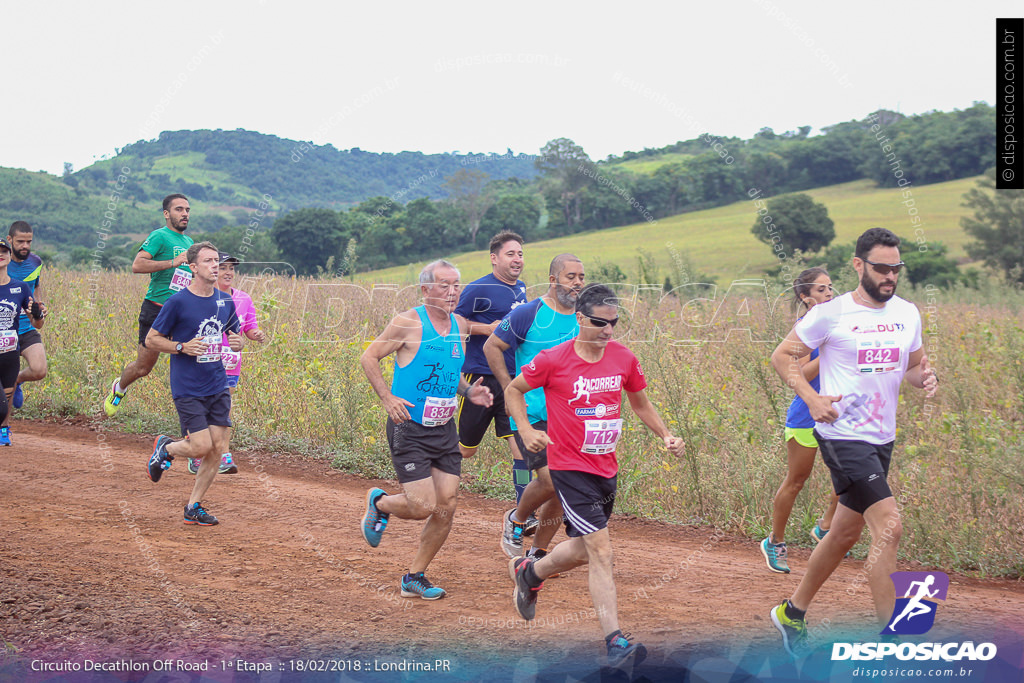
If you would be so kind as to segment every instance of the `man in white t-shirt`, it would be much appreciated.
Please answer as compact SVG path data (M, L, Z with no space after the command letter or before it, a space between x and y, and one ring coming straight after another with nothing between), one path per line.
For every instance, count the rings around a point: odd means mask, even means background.
M901 524L896 502L886 481L896 432L895 419L900 385L904 377L913 386L926 389L930 398L937 390L937 380L923 351L921 315L913 304L895 296L901 262L898 236L883 228L871 228L858 238L853 264L859 276L859 286L854 291L812 308L771 355L773 367L808 405L823 458L830 471L839 505L829 534L814 549L805 574L791 598L773 609L770 616L790 654L797 657L806 638L805 613L812 599L860 536L866 523L871 534L871 547L866 565L874 606L880 623L885 626L893 610L895 596L890 574L895 571ZM800 370L798 360L816 348L820 355L820 394L814 391Z

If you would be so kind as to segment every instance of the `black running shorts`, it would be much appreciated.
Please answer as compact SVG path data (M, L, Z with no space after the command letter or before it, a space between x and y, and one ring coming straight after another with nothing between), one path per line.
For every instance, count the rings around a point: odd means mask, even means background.
M462 456L458 444L458 434L453 420L436 427L426 427L411 420L396 425L389 418L386 423L386 434L396 474L400 483L409 483L430 477L432 468L461 477Z
M156 319L162 307L158 304L149 300L144 300L141 305L139 317L138 316L139 327L138 344L145 347L145 339L153 323Z
M550 474L553 485L563 508L566 533L568 537L580 537L606 528L613 508L617 485L617 475L608 479L592 473L576 471L551 469Z
M19 335L19 346L22 353L26 349L36 344L42 344L42 338L40 333L37 329L32 329Z
M535 453L527 450L523 441L518 431L514 431L513 436L520 451L523 457L524 462L529 470L535 471L548 466L546 447L540 451ZM534 429L542 431L547 431L547 421L541 421L537 423L531 423Z
M216 394L203 397L195 397L187 396L173 399L178 413L182 436L204 430L211 426L231 427L230 415L231 405L231 393L226 389Z
M815 429L814 436L818 442L823 461L830 470L834 490L839 497L839 502L862 515L871 505L892 495L886 480L890 465L894 442L878 445L856 440L838 440L824 439Z
M5 353L0 354L0 382L3 388L10 389L16 387L18 375L20 371L20 354L14 349Z
M466 374L463 378L471 385L483 376L483 385L489 388L493 396L493 403L490 407L479 406L464 398L460 399L457 417L458 423L458 442L466 448L477 448L493 419L496 437L509 438L512 434L509 417L505 412L504 393L498 381L493 375L483 374Z

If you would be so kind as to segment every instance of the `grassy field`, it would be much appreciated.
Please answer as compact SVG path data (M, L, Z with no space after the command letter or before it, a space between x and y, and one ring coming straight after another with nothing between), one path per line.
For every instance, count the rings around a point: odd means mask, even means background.
M661 166L673 163L678 163L690 158L694 155L679 153L666 153L655 156L647 157L625 161L617 162L612 165L615 168L621 168L636 173L648 175L652 175Z
M526 268L524 281L534 282L546 279L547 265L554 256L563 252L573 252L588 264L596 260L617 264L631 277L635 275L639 248L652 254L663 277L674 273L673 252L684 254L697 270L716 277L719 285L727 285L733 280L761 277L764 270L778 264L770 249L750 232L757 215L752 200L726 206L607 230L585 233L529 244L526 249ZM849 243L869 227L884 226L909 239L914 239L914 230L899 190L875 188L870 180L863 180L807 191L809 195L826 206L835 226L837 244ZM925 239L946 243L951 257L966 260L964 248L967 237L960 226L960 217L970 213L961 204L961 196L975 185L977 178L972 178L913 188L914 207L920 212ZM479 251L457 255L454 260L461 269L464 283L490 272L488 254ZM411 281L423 263L360 274L359 281L370 283Z
M770 350L792 323L788 312L755 306L745 315L728 305L716 316L717 301L698 303L643 297L628 302L620 332L644 363L651 397L672 429L686 440L688 451L682 459L669 458L642 425L631 417L619 455L621 471L618 511L679 523L706 524L750 535L752 561L759 561L754 543L767 533L771 499L784 474L783 420L791 395L767 364ZM890 480L905 517L902 558L983 575L1024 576L1024 443L1020 437L1024 415L1024 297L1018 292L991 288L934 293L900 292L928 308L926 344L943 384L939 398L926 402L922 392L906 386L900 400L898 445ZM416 289L374 291L372 298L360 287L335 280L292 279L263 274L242 279L241 287L252 294L270 342L247 349L235 409L235 447L298 452L367 476L394 477L384 438L384 412L357 364L360 352L394 312L416 301ZM43 331L51 369L43 383L26 385L26 403L21 415L51 418L86 415L101 429L176 434L177 422L168 390L166 360L133 388L115 420L100 420L100 403L112 380L135 354L136 316L147 278L114 272L91 284L83 271L50 272L49 318ZM488 437L477 457L466 462L464 487L507 499L512 498L507 450ZM788 537L799 545L826 504L829 481L819 466L798 499ZM735 258L732 249L720 249L705 260L706 268L728 273L717 261ZM631 248L605 237L606 250ZM147 454L140 452L138 473L141 478ZM837 206L843 204L843 188L835 188ZM534 246L533 264L545 260ZM867 549L862 541L855 551L862 558Z

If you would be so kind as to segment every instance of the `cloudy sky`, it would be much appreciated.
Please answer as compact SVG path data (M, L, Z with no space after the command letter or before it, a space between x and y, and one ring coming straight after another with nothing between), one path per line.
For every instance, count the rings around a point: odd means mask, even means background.
M548 139L572 137L595 159L711 133L749 137L765 125L782 132L807 124L815 129L885 108L908 114L968 107L979 99L994 105L995 17L1021 15L1019 2L932 3L867 1L850 4L776 0L739 0L715 3L598 2L442 3L337 3L334 7L298 0L258 0L250 2L66 2L18 3L8 0L0 7L0 74L5 98L0 111L0 165L60 173L65 161L79 169L129 143L156 137L162 130L242 128L294 139L377 152L536 152Z

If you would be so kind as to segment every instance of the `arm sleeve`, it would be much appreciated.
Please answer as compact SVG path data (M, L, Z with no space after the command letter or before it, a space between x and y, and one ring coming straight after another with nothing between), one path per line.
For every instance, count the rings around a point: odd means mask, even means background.
M138 251L145 251L155 258L157 253L163 245L162 234L158 231L153 231L140 246Z
M170 334L176 314L177 302L173 297L166 302L165 301L151 327L161 334L170 338ZM186 341L184 340L174 340L177 341Z
M914 317L914 323L915 327L913 340L911 344L910 352L912 353L917 351L923 346L922 333L922 329L923 325L920 313L916 306L913 306L915 314Z
M647 384L640 362L636 356L630 353L630 369L624 383L624 387L627 392L634 393L646 388Z
M803 318L799 319L793 329L799 339L810 349L817 349L827 341L833 328L838 321L831 316L823 313L827 308L822 305L815 305ZM839 306L827 307L838 314Z
M462 290L455 312L468 320L473 320L473 303L475 296L475 292L476 288L472 282Z
M539 353L531 362L523 366L521 375L531 388L536 388L544 386L550 374L552 366L549 350L544 350Z
M499 339L509 345L511 351L515 351L524 340L535 318L536 306L525 305L517 307L504 317L494 333Z

